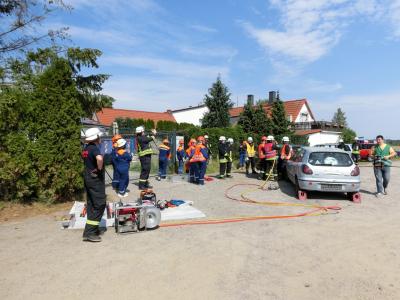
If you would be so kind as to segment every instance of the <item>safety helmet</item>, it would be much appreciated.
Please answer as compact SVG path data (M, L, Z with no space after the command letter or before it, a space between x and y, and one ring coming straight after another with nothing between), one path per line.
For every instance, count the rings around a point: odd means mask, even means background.
M179 139L179 144L182 145L184 144L184 140L182 138L180 141Z
M253 141L253 138L252 137L248 137L247 141L250 143L254 142Z
M165 144L169 144L169 140L167 139L163 139L162 143L163 142Z
M339 142L342 143L344 142L343 139L340 139Z
M358 138L356 137L353 139L356 141L358 141Z
M219 141L226 141L226 137L224 136L220 136L219 139Z
M204 139L208 139L210 137L208 135L204 135Z
M120 134L117 134L113 136L112 139L112 143L114 143L118 141L118 140L123 138L122 137Z
M261 140L263 141L267 140L267 137L266 136L262 136Z
M143 126L139 126L138 128L137 126L135 131L138 135L138 133L141 133L145 131Z
M271 135L270 134L267 138L267 140L272 141L274 140L274 137Z
M126 145L127 141L124 139L122 138L118 140L117 143L117 147L120 148Z
M102 133L99 128L95 127L91 128L90 128L85 131L85 141L87 141L88 142L97 140L102 134Z
M282 139L283 142L289 142L289 138L286 136L285 135Z
M229 143L233 144L234 141L233 138L228 138L227 142L228 140L228 144Z
M197 139L198 142L204 142L205 140L206 139L202 136L199 136Z

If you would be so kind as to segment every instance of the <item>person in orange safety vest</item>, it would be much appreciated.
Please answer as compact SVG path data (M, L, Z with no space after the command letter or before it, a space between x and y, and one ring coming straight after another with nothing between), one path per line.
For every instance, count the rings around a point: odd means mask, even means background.
M205 145L205 140L203 136L199 136L197 140L198 142L195 148L194 153L190 160L191 165L193 165L194 169L195 184L196 183L197 183L201 185L204 185L204 178L206 171L208 155L208 153L207 149Z

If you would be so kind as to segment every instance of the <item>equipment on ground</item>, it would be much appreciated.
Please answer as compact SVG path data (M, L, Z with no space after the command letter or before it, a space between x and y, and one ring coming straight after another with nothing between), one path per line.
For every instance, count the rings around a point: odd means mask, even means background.
M165 207L165 201L157 201L155 193L149 189L141 192L139 199L135 202L124 203L121 201L114 204L114 217L115 221L114 225L116 233L138 232L139 230L154 229L159 226L161 219L160 207Z

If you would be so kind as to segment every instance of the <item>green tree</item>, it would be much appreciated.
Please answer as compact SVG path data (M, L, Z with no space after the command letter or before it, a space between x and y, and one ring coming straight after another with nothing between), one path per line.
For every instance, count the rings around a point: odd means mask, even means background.
M251 103L246 103L239 117L238 125L242 127L244 131L249 133L254 131L255 115L255 110Z
M265 111L263 104L259 103L256 107L254 114L254 121L253 130L250 132L255 133L261 135L271 134L272 132L272 128L271 121L266 112Z
M339 107L335 113L334 114L333 119L332 117L332 122L344 127L347 127L347 122L345 114L345 112Z
M279 140L284 136L291 136L293 135L293 131L291 128L292 123L287 118L283 102L278 99L277 101L273 102L271 110L271 124L272 132L276 139Z
M80 120L86 113L94 111L95 107L99 107L102 103L95 103L104 78L94 75L82 76L77 65L95 66L99 51L90 49L74 50L73 56L68 52L61 56L52 49L42 49L28 54L26 59L22 61L14 60L10 66L13 85L3 86L0 91L0 114L5 117L0 119L0 198L8 200L20 200L31 201L37 199L48 201L53 201L69 198L83 188L82 169L83 165L79 154L81 150L80 137ZM85 92L81 92L84 86ZM89 103L90 107L85 106Z
M346 127L342 130L341 137L345 143L349 143L350 144L354 142L355 137L357 137L357 136L356 132L351 129Z
M230 99L231 94L230 94L228 89L222 82L220 76L218 76L216 82L213 83L212 87L208 90L208 94L205 95L204 101L209 110L204 116L202 122L202 127L205 128L226 127L230 127L230 120L229 109L233 107L233 103Z

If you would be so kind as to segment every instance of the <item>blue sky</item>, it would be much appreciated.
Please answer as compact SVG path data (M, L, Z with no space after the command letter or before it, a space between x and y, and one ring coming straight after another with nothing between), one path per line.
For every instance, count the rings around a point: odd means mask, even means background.
M99 71L113 75L104 86L104 93L114 97L116 101L114 107L141 110L162 111L200 104L207 90L219 73L232 94L231 100L240 105L244 103L247 94L254 94L256 99L265 98L269 90L279 90L282 99L294 99L307 98L316 118L320 120L330 120L335 110L340 107L345 111L350 126L360 135L372 137L379 133L392 138L399 138L400 71L400 0L265 0L243 1L239 0L197 1L173 0L123 0L119 1L81 0L66 0L75 8L70 12L58 12L48 19L46 26L56 27L68 26L73 46L97 48L103 51Z

